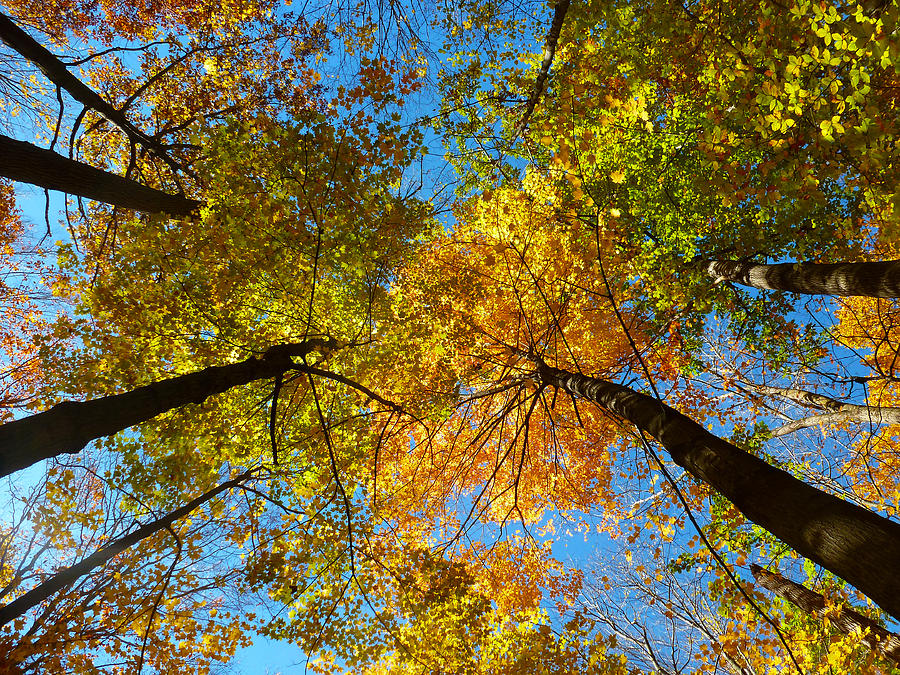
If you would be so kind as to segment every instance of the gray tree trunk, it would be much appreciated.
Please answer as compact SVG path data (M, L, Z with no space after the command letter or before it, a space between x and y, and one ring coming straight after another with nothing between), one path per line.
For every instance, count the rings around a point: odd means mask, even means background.
M828 617L832 624L845 634L869 630L862 642L896 664L900 667L900 636L885 629L874 621L847 607L842 607L839 611L828 612ZM820 594L775 572L766 570L752 563L750 568L758 584L795 605L808 614L824 616L827 608L825 598Z
M820 394L799 389L776 387L747 382L748 386L760 393L774 395L798 403L821 409L823 413L811 415L787 423L770 431L770 437L776 438L802 429L820 425L848 423L848 422L872 425L885 424L900 424L900 407L864 405L845 402Z
M718 282L727 281L762 289L782 290L800 294L894 298L900 297L900 261L867 262L830 264L802 263L759 264L750 262L720 260L707 263L707 272Z

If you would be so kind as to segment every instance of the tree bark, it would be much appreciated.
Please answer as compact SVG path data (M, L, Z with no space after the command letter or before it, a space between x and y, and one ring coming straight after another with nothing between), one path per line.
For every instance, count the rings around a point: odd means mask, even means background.
M885 629L874 621L847 607L843 607L827 614L832 624L845 634L868 630L862 642L896 664L900 667L900 636ZM778 573L766 570L752 563L750 569L758 584L798 607L806 613L821 616L826 616L827 603L822 595L784 577Z
M77 563L58 571L34 588L0 608L0 627L22 615L54 594L65 588L90 571L104 564L120 553L144 539L170 526L176 521L188 515L200 506L225 491L238 486L251 476L254 470L248 470L233 479L223 483L166 515L142 526L134 531L120 538Z
M513 132L513 141L523 133L545 88L554 59L561 30L570 5L570 0L558 0L554 8L554 15L545 42L540 69L520 120Z
M720 260L707 262L707 272L718 282L727 281L762 289L781 290L801 294L895 298L900 297L900 261L866 262L829 264L801 263L758 264L753 262Z
M712 434L697 423L656 399L607 381L561 370L539 363L534 376L541 382L595 402L610 412L625 419L658 440L675 462L696 478L717 490L751 521L759 525L801 554L855 586L895 618L900 617L900 524L815 488Z
M296 367L291 357L306 355L317 349L335 349L337 341L316 338L302 342L271 347L261 358L253 357L234 364L213 367L146 385L128 392L83 402L63 402L44 412L0 425L0 476L4 476L42 460L64 453L78 453L92 440L113 434L149 420L162 413L192 403L199 404L209 397L251 382L274 377Z
M33 184L46 189L55 190L138 211L152 213L165 213L175 216L189 216L202 206L201 202L154 189L118 175L101 170L31 144L0 135L0 175L10 179Z
M817 393L799 389L776 387L751 383L747 384L759 393L774 395L798 403L821 409L826 412L809 416L787 423L769 432L772 438L783 436L801 429L828 424L837 424L850 422L874 425L879 424L900 424L900 407L863 405L845 402Z

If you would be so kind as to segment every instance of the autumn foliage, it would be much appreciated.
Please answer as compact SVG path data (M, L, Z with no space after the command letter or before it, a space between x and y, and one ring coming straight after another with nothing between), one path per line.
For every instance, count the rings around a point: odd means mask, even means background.
M895 662L871 635L888 635L899 618L891 597L897 541L900 318L896 304L841 276L839 296L787 293L755 280L774 262L782 279L796 278L824 263L896 260L898 4L751 0L733 3L588 2L522 6L499 2L425 8L402 2L291 7L289 2L14 2L3 10L57 71L5 38L0 98L9 135L126 183L186 205L177 219L165 207L131 210L64 180L65 203L12 182L0 183L0 402L5 423L51 409L60 422L46 435L32 419L29 435L62 439L9 481L0 524L0 670L12 672L216 672L260 636L290 644L314 672L415 673L891 673ZM106 405L102 427L76 416L71 400ZM155 397L145 416L120 404L125 391ZM818 519L790 487L825 500ZM756 468L734 478L733 463Z

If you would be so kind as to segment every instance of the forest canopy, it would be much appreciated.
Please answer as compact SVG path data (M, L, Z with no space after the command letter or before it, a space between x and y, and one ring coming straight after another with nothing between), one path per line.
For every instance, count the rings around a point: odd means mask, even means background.
M285 666L284 672L650 674L900 673L900 121L900 5L894 1L741 0L730 4L647 0L354 4L251 0L148 3L8 0L0 6L0 616L0 671L12 673L226 673ZM294 648L293 666L246 660L252 643Z

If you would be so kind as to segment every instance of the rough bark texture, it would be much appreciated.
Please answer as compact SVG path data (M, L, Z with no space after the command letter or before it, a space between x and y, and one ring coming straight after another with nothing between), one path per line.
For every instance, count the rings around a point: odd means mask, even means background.
M843 296L861 296L885 298L900 298L900 261L825 264L809 263L783 263L767 265L743 261L712 261L707 264L707 271L717 282L727 281L764 289L781 290L801 294L813 294Z
M83 402L63 402L44 412L0 425L0 477L62 453L77 453L92 440L113 434L148 420L164 412L191 403L200 403L209 397L251 382L274 377L294 367L292 357L305 355L316 349L335 348L337 343L330 340L312 339L301 343L282 345L271 348L260 358L252 357L238 363L213 367L153 383L128 392Z
M542 382L593 401L633 424L658 440L677 464L724 496L750 520L764 528L802 555L819 564L856 587L895 618L900 617L900 524L815 488L712 434L692 420L653 398L616 384L540 364L535 375Z
M842 632L847 634L868 630L868 634L863 638L862 642L886 658L900 666L900 636L885 629L874 621L847 607L843 607L835 611L828 612L829 621ZM822 617L826 614L827 604L823 596L775 572L766 570L752 563L750 568L758 584L795 605L805 612Z
M146 524L92 554L74 565L59 570L40 584L4 606L0 607L0 627L25 613L54 594L65 588L90 571L104 564L120 553L146 538L170 526L176 521L188 515L197 508L225 491L238 486L253 474L251 469L233 479L223 483L163 517Z
M126 178L104 171L30 144L0 135L0 175L10 179L138 211L153 213L165 213L175 216L187 216L198 210L202 204L198 201L156 190Z

